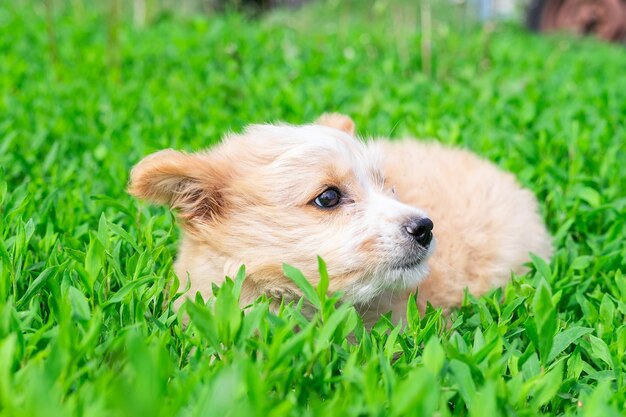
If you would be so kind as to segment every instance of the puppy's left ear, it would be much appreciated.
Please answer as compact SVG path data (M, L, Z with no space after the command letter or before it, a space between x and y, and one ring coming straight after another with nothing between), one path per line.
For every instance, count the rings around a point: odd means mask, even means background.
M323 113L315 122L315 124L331 127L345 132L351 135L355 135L355 124L353 120L348 116L338 113Z

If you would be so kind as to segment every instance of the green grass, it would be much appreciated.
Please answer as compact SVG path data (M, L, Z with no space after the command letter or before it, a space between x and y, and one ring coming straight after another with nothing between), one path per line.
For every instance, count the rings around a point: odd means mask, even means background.
M41 416L359 415L520 416L551 415L618 416L625 410L626 282L624 271L626 224L626 53L623 47L564 37L539 38L514 25L499 25L494 32L439 22L433 34L433 74L423 75L417 12L382 1L369 13L339 2L311 6L300 12L280 12L252 21L240 15L155 18L145 29L133 29L126 17L117 25L86 9L58 8L53 16L57 53L49 45L44 8L24 2L2 2L0 15L0 415ZM223 133L252 122L274 121L305 122L330 109L353 115L361 135L434 137L469 148L507 168L538 195L557 249L551 264L535 260L531 272L504 288L480 299L469 297L447 325L440 311L430 310L422 317L412 310L404 330L384 318L368 333L352 309L303 284L306 295L321 310L308 321L295 306L285 306L277 315L269 312L267 300L260 300L242 314L236 303L241 277L225 283L214 300L188 305L193 324L185 328L170 304L179 285L171 269L178 238L174 218L167 210L138 203L125 193L129 168L145 154L163 148L199 149L215 143Z

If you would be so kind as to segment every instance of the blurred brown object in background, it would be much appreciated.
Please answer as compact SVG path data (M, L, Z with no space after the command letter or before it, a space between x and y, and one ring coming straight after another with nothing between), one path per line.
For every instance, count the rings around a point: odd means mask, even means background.
M208 0L209 4L215 9L221 11L229 9L236 10L243 10L261 12L266 11L278 7L296 7L302 5L309 0Z
M564 30L580 34L591 34L608 41L626 41L626 0L535 0L528 9L527 20L528 26L534 30L546 32Z

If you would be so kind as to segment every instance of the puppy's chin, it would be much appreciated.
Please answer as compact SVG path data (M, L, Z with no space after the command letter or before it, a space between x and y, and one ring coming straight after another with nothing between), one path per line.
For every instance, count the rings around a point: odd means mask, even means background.
M400 293L405 290L414 288L426 278L428 274L428 266L426 261L423 262L410 268L391 268L386 270L382 270L377 273L363 279L346 289L346 297L355 304L366 304L382 294L388 292Z

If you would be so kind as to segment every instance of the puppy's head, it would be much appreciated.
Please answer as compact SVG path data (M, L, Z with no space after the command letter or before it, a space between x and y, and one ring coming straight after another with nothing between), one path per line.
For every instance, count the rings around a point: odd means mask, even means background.
M292 290L292 284L282 275L281 266L285 262L298 268L315 283L317 275L317 254L327 262L331 289L344 291L355 303L365 303L387 289L402 289L416 285L426 275L426 260L431 251L432 224L421 210L398 202L393 192L393 184L387 183L382 169L381 154L374 144L365 144L353 137L354 125L348 117L334 114L322 117L317 124L300 126L278 125L253 125L242 134L229 136L218 146L210 151L192 154L168 150L149 155L132 170L129 192L136 196L154 202L169 205L177 211L188 240L194 247L194 256L206 256L206 262L223 262L225 272L229 272L227 266L245 264L249 275L247 283L259 292L278 293ZM191 275L192 281L209 278ZM189 243L181 249L189 250Z

